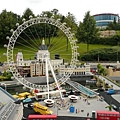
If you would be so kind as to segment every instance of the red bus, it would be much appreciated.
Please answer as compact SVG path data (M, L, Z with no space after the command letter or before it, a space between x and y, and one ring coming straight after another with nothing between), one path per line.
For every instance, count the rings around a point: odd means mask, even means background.
M28 118L28 120L57 120L57 115L29 115Z
M115 111L99 111L95 112L97 113L97 120L120 120L120 113Z

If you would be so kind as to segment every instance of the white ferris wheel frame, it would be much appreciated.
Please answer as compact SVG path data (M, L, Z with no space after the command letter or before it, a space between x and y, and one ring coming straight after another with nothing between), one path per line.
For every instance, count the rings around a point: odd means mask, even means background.
M21 84L30 89L41 89L41 86L43 87L47 87L45 84L45 86L43 85L39 85L32 83L28 81L23 77L20 74L17 70L16 67L16 65L13 58L13 52L15 44L16 41L20 34L27 28L35 24L46 23L46 24L50 24L57 27L58 28L65 34L69 41L71 46L72 52L71 62L67 72L65 76L64 76L59 79L58 80L59 85L61 85L67 81L73 72L74 69L76 65L77 60L78 62L77 58L79 54L77 51L78 46L76 46L76 41L78 40L75 40L74 35L74 34L70 32L70 28L66 27L66 23L62 23L61 24L60 19L55 20L53 16L50 18L48 18L47 16L44 16L35 18L30 17L30 20L26 21L25 20L24 18L23 21L23 22L20 26L18 22L17 25L16 23L17 29L13 31L12 29L12 33L11 37L7 37L8 40L9 38L9 42L7 46L7 60L9 67L9 68L12 73L14 78L21 83ZM53 89L54 89L54 88L53 84L50 84L50 88Z

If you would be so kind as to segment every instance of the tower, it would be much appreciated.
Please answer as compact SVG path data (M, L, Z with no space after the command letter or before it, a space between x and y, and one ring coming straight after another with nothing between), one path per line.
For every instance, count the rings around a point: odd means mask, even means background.
M46 45L45 44L44 38L42 41L42 44L41 44L37 53L36 59L39 61L43 62L46 57L49 59L50 59L50 54Z
M18 52L16 56L16 60L17 66L21 66L21 65L23 62L23 56L22 52Z

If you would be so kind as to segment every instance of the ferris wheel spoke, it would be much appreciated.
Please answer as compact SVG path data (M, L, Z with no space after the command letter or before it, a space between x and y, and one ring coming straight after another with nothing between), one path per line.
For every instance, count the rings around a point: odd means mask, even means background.
M64 36L61 36L57 41L57 43L54 38L54 46L50 48L50 50L54 50L55 48L58 44L59 43L60 43L59 46L61 44L60 41Z
M19 42L17 42L18 44L30 49L31 50L36 51L36 48L29 47L28 45L23 44Z
M31 38L37 47L39 44L38 45L37 41L34 40L36 40L30 29L28 28L29 31L33 38L34 39Z
M57 29L55 26L55 28L51 38L51 43L54 43L55 37L54 36ZM48 49L50 49L50 45L49 43Z
M67 47L67 45L65 45L60 47L59 48L52 51L50 52L55 52L56 51L57 53L58 50L62 51L66 51L64 50L59 50L64 48L67 49L64 47ZM56 48L57 48L57 47L56 46Z
M31 47L36 49L36 47L32 44L20 36L18 37L23 40L25 42L30 46L31 46ZM22 45L24 45L20 42L16 41L16 43L18 43Z
M38 38L39 41L40 39L40 37L37 31L35 26L33 26L36 34Z
M55 84L58 84L57 82L59 82L59 87L62 84L69 78L73 71L74 65L72 65L76 60L77 59L76 55L78 55L74 52L77 52L76 47L76 43L75 43L73 35L65 25L58 20L56 20L53 18L49 18L45 16L42 17L32 18L30 20L26 21L19 26L18 27L13 33L13 34L8 44L9 44L7 48L7 58L11 72L12 72L16 79L26 87L30 88L31 89L36 89L43 90L41 89L47 90L48 85L39 85L28 82L27 77L23 77L17 69L15 64L12 62L14 61L13 54L13 50L15 50L15 52L20 49L24 52L25 58L31 57L34 55L36 55L40 52L41 48L40 44L42 44L44 46L46 43L49 53L50 51L51 59L56 53L60 54L60 59L63 59L70 64L67 69L65 75L61 76L55 76L56 75L55 71L52 67L52 65L48 58L48 62L50 65L49 67L45 67L48 69L51 68L51 73L54 75L55 80ZM49 86L49 88L52 89L56 88L55 87L55 85L54 86L52 82ZM41 61L33 59L31 59L28 61L32 60L39 64ZM35 34L32 33L34 29L35 33L34 31ZM66 43L66 37L68 41ZM49 73L47 69L48 74L46 75L48 76ZM38 24L39 24L39 26L35 26ZM45 38L45 41L42 41L42 39L44 40ZM15 47L15 43L17 43L16 45ZM37 27L41 26L40 27L40 28ZM38 46L39 47L39 51L38 48ZM40 25L43 24L42 26ZM24 38L23 36L24 34Z
M28 34L23 31L23 32L29 39L29 41L30 39L34 46L35 44L36 48L38 46L34 40L30 37L29 36Z

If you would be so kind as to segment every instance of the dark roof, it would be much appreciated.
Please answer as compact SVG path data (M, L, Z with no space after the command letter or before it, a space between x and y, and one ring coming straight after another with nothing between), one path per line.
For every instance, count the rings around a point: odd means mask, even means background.
M119 17L119 15L118 14L108 13L103 13L99 14L91 15L93 16L106 15L114 15Z
M47 46L42 44L39 48L39 50L48 50Z

